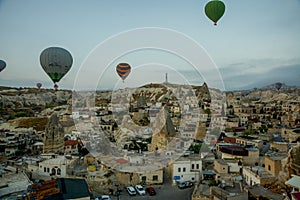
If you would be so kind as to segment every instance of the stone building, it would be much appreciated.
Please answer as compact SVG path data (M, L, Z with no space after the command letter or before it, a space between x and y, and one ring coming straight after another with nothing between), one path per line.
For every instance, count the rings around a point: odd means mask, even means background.
M146 185L159 184L163 184L163 169L158 169L158 170L151 171L153 170L143 172L143 173L126 172L118 171L115 172L116 178L119 183L126 185L132 185L141 184Z
M238 173L240 172L241 166L242 165L241 161L234 159L217 159L215 160L214 161L214 169L217 173L221 174Z
M62 153L64 150L64 131L63 127L60 122L57 113L53 113L50 117L45 130L44 142L43 153L52 153L50 152L57 153Z
M65 154L71 154L78 153L78 141L76 140L68 140L64 141L64 150Z
M202 171L202 162L201 157L197 154L187 156L183 156L176 160L171 163L169 169L170 167L170 174L172 178L173 183L187 181L191 181L196 182L200 180L200 175Z
M216 159L214 162L214 169L217 173L222 174L227 174L229 171L229 167L227 163L222 159Z
M63 156L58 156L58 157L51 159L45 160L39 163L38 171L39 175L47 176L51 176L64 177L67 175L67 168L68 160Z
M285 142L271 142L270 145L270 149L276 151L283 151L288 152L289 148L289 143Z
M279 173L282 169L282 163L281 161L287 157L287 153L275 153L273 154L266 154L265 157L265 169L266 171L274 176L278 176Z
M260 161L259 156L259 149L257 148L247 148L236 145L228 144L224 143L224 145L221 144L223 143L218 143L218 153L222 159L233 159L242 160L243 164L247 164L250 165L250 164L254 165L258 165Z
M243 176L245 181L249 186L258 185L265 186L273 184L276 180L276 177L269 173L264 170L264 168L258 166L254 167L250 167L252 166L248 167L244 167L243 170Z

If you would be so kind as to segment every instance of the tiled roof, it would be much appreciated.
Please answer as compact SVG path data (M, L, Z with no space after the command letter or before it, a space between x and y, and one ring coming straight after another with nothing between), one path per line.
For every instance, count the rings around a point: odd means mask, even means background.
M64 142L64 146L71 146L79 144L78 143L78 141L76 140L68 140Z

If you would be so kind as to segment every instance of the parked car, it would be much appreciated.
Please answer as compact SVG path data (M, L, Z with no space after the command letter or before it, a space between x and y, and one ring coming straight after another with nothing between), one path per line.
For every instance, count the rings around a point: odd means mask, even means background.
M193 187L194 183L190 181L186 181L182 182L177 185L179 187L177 188L183 189L191 187Z
M126 188L126 189L129 194L129 195L133 196L136 195L136 190L133 188L135 187L129 186L127 187Z
M146 192L142 186L140 185L136 185L135 188L138 194L141 195L145 195L146 193Z
M146 188L146 190L150 196L156 195L156 192L154 188L153 187L150 187Z
M102 195L101 198L101 200L111 200L110 196L108 195Z
M99 197L95 198L95 200L111 200L110 196L108 195L102 195Z

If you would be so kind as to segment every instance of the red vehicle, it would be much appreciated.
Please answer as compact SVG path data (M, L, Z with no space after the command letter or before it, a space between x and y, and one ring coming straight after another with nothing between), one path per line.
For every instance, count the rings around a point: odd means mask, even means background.
M153 187L149 187L147 188L146 189L146 190L149 194L151 196L156 195L156 192L154 188Z

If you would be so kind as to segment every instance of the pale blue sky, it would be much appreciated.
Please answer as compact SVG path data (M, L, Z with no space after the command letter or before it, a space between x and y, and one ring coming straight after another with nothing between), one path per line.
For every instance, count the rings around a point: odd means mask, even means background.
M52 0L0 0L0 59L5 60L8 66L0 75L0 85L23 87L35 87L37 82L41 82L44 87L52 88L53 84L39 64L39 53L48 46L60 46L70 51L74 60L73 66L67 75L59 82L60 88L72 89L79 70L94 49L108 38L128 30L146 27L155 27L171 29L186 35L200 44L218 68L224 81L225 89L229 90L236 89L253 88L280 81L290 85L300 85L300 12L300 0L224 0L226 10L224 15L215 27L205 15L204 7L208 0L172 0L152 1L132 0L106 1L98 0L90 1L74 0L70 1ZM174 74L178 73L191 83L200 84L204 79L195 75L188 63L165 52L157 51L142 50L138 52L134 52L129 55L120 55L119 61L127 61L139 70L146 72L147 76L128 77L128 86L138 86L144 83L164 81L164 73L169 72L169 82L176 82L180 79ZM98 87L113 88L118 84L119 79L113 69L118 60L112 60L111 73L105 71L102 65L104 78L100 80L92 80L106 83ZM176 72L167 69L166 65L174 68ZM153 70L148 63L156 63ZM84 78L84 72L80 75Z

